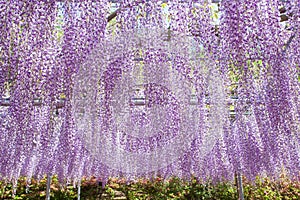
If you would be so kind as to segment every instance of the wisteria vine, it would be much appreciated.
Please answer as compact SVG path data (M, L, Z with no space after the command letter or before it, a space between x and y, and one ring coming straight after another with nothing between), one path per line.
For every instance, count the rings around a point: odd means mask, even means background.
M9 181L16 181L20 176L41 177L46 174L57 174L61 180L78 181L83 176L97 176L104 182L111 176L122 176L128 178L176 175L187 179L192 176L202 179L233 179L233 172L240 172L250 178L260 175L278 176L283 169L292 177L298 177L300 166L299 148L300 118L300 102L299 31L300 3L296 0L255 0L249 1L223 0L216 4L209 0L177 1L121 0L114 4L119 7L113 16L109 16L112 3L107 0L97 1L38 1L0 0L0 7L0 155L0 178ZM286 20L281 20L281 12L285 12Z

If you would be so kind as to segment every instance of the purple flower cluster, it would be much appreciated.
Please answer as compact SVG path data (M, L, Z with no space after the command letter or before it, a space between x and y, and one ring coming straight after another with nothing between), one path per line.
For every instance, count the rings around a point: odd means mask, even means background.
M238 171L250 178L260 175L278 176L282 169L294 177L299 173L300 165L299 149L300 117L299 51L300 42L300 5L298 0L283 1L277 0L222 0L218 8L220 19L213 19L212 1L197 0L191 1L134 1L120 0L114 28L106 31L109 0L95 1L0 1L0 177L12 182L22 175L27 177L57 174L61 180L77 180L84 175L94 175L105 181L111 176L123 176L129 179L140 176L149 177L160 175L166 178L172 175L188 178L192 175L202 179L232 179L234 172ZM289 22L280 22L279 7L285 7Z
M73 128L73 119L71 111L71 101L73 80L72 78L81 64L93 48L99 44L104 35L106 21L107 1L101 1L86 1L81 3L77 2L63 1L0 1L1 25L0 81L1 107L1 127L0 131L1 137L1 177L9 180L16 179L21 175L29 177L34 176L40 177L47 173L57 173L69 178L73 174L78 174L80 155L82 151L82 139L78 137Z

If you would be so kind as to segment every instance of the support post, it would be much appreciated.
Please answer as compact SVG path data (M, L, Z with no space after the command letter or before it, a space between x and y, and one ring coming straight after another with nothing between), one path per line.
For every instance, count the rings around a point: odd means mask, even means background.
M235 178L237 186L238 199L240 200L244 200L244 195L242 181L242 177L240 172L236 172L235 174Z
M17 191L17 187L18 179L14 178L13 180L12 193L12 198L14 199L16 195Z
M78 193L77 194L78 198L76 199L80 200L81 186L81 178L78 182Z
M46 196L46 200L50 200L50 190L51 180L51 176L48 172L47 177L47 181Z

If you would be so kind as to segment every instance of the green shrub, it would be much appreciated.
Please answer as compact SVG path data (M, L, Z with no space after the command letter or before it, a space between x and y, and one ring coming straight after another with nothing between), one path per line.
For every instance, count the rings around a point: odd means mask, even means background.
M201 182L194 178L188 181L175 177L164 180L160 177L153 178L152 180L146 179L140 179L128 183L123 179L111 178L103 189L95 177L90 178L83 178L81 183L81 198L87 200L95 200L100 198L102 193L105 193L107 198L111 198L121 194L126 196L128 200L211 200L234 200L238 198L236 187L235 183L223 181L218 183L212 183L211 181ZM275 180L257 177L257 179L251 182L243 178L243 184L244 194L246 200L287 200L300 199L300 182L295 180L291 180L282 175L279 179ZM47 180L45 176L42 180L20 178L16 186L16 191L14 199L27 200L34 200L45 199L46 193L46 184ZM72 185L64 183L60 183L55 175L51 182L51 199L58 200L70 200L77 199L77 188ZM10 183L3 181L0 181L0 199L13 199L13 194L14 186Z

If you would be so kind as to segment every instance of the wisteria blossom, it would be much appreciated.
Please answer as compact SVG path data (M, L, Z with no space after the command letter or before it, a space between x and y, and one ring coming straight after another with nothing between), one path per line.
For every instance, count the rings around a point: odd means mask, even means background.
M283 1L279 0L223 0L219 1L203 0L175 1L125 0L74 1L56 0L42 1L0 0L0 178L15 182L20 176L33 177L57 174L61 180L78 181L83 176L96 176L104 182L111 176L130 178L161 176L166 178L174 175L188 179L192 176L213 180L232 179L236 171L251 179L258 175L278 176L283 169L292 177L297 177L300 167L300 97L300 70L299 66L300 26L300 4L298 0Z

